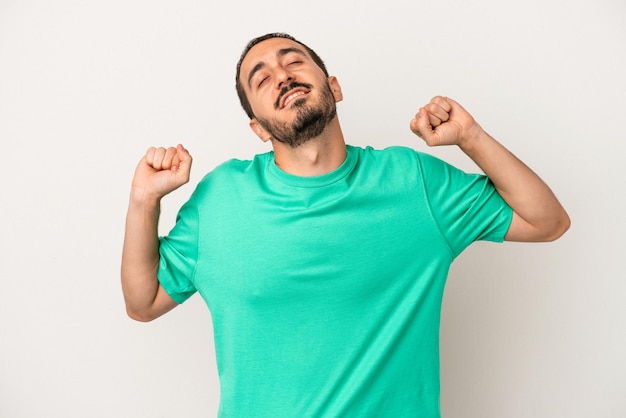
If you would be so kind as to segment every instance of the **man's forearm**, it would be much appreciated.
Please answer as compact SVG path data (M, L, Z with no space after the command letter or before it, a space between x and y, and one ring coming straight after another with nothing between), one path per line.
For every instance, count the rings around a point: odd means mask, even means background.
M157 277L159 260L158 223L160 208L159 199L149 198L139 191L132 189L127 216L121 270L122 286L128 314L134 318L142 315L155 301L159 288Z
M490 179L498 192L514 211L516 216L522 219L525 225L523 229L516 231L511 231L507 239L527 241L549 241L557 238L569 228L569 218L554 194L538 175L482 129L477 129L475 134L459 144L460 148L477 164Z

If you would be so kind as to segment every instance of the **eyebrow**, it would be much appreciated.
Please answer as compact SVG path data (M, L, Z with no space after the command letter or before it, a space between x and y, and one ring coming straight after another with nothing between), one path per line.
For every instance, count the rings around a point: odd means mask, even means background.
M286 55L290 53L296 53L306 57L305 52L301 49L294 47L287 48L283 48L277 51L276 56L281 57ZM248 76L248 87L251 88L251 82L254 75L266 65L264 62L259 62L253 67Z

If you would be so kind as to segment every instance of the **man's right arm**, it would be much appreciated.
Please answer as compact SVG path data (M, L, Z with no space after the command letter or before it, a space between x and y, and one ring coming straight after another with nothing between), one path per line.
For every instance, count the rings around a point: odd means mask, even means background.
M126 222L121 271L122 287L126 305L127 314L132 318L139 321L150 321L168 312L177 305L159 284L157 277L159 262L158 224L161 198L182 185L188 182L192 160L190 154L179 144L176 148L150 148L138 164L132 183L130 199Z

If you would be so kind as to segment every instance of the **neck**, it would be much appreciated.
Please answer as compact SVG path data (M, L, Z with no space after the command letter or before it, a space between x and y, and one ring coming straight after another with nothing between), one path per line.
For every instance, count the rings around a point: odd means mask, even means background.
M309 176L317 176L326 174L338 168L344 161L346 157L346 147L342 132L336 117L335 117L321 135L308 141L301 145L294 148L276 141L273 142L273 146L276 165L284 171L290 174L304 177Z

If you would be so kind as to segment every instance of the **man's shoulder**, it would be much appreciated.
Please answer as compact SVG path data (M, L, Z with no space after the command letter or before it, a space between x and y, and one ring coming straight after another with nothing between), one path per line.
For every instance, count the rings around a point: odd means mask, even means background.
M380 158L393 158L393 157L414 159L422 155L430 155L420 151L416 150L410 147L402 145L392 145L385 147L379 148L371 146L358 146L348 145L349 148L353 148L363 155L371 155Z
M415 166L423 153L406 146L395 145L382 148L375 148L371 146L367 146L362 148L355 147L360 155L360 160L363 162L370 162L374 164L393 164L401 166Z
M379 149L368 147L362 148L363 155L371 155L373 158L378 159L392 161L396 163L404 163L409 164L412 166L417 166L428 169L432 166L438 167L450 165L434 155L405 146L395 145Z
M264 167L271 156L271 153L256 154L252 159L242 159L232 158L221 163L206 174L205 174L200 183L211 181L215 181L219 179L228 179L232 180L235 177L243 175L252 171L258 170Z

